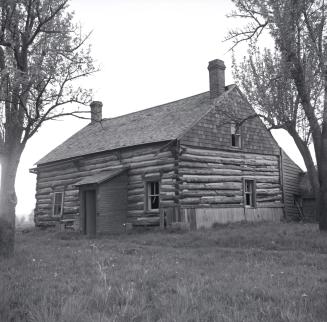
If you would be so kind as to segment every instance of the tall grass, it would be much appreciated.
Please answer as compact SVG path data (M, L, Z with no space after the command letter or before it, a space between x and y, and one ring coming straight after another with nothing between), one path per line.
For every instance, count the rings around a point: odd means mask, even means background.
M327 311L326 301L327 297L327 236L318 232L314 225L287 224L243 224L219 227L209 230L185 233L172 233L152 232L113 236L105 236L96 240L89 240L80 236L35 231L17 236L17 252L15 258L0 261L0 321L66 322L103 321L247 321L251 322L262 321L326 321Z

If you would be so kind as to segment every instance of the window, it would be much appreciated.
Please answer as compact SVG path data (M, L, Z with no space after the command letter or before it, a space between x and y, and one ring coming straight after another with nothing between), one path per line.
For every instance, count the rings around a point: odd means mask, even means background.
M256 206L255 189L255 181L253 180L244 179L244 203L245 207L254 207Z
M159 182L157 181L146 182L147 186L147 210L158 210L159 208Z
M231 127L231 143L232 147L241 147L241 139L239 131L239 129L234 122L233 124L232 122Z
M53 198L53 216L61 216L63 211L63 202L64 196L63 192L55 192Z

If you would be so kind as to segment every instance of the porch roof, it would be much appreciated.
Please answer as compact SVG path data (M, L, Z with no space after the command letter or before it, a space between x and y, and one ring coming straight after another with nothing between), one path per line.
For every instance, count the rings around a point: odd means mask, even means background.
M89 176L74 184L74 186L80 186L92 184L100 184L102 183L110 180L122 173L126 171L129 168L125 167L124 168L114 169L100 172L93 175Z

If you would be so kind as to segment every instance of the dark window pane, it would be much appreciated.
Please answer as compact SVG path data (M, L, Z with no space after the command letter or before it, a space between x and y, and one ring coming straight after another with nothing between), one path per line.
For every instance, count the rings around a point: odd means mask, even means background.
M247 192L251 192L253 191L252 187L253 189L253 182L251 181L246 181L245 184L245 191Z
M55 204L61 204L62 200L62 193L55 193Z
M61 213L61 205L55 205L54 208L54 215L60 215Z
M148 182L147 187L147 197L148 207L147 205L148 210L157 209L159 209L159 182Z
M54 198L53 210L53 214L54 216L58 216L61 215L62 211L63 194L63 193L59 192L61 193L55 193Z
M255 207L255 196L254 181L252 180L245 180L244 185L245 200L244 201L245 205L248 206Z
M159 207L159 197L157 196L152 196L151 199L151 209L158 209Z
M250 194L246 194L246 205L251 206L251 199L250 201L251 197L250 199Z
M233 134L231 135L232 141L232 146L234 146L235 148L236 144L236 141L235 134Z

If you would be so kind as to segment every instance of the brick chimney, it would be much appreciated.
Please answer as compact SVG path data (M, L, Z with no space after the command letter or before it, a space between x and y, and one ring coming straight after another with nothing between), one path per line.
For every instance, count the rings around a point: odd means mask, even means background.
M103 105L101 101L94 101L90 103L91 113L91 123L100 122L102 119L102 107Z
M225 68L224 61L217 59L210 61L208 67L209 72L210 92L210 98L212 99L216 98L222 94L225 90Z

